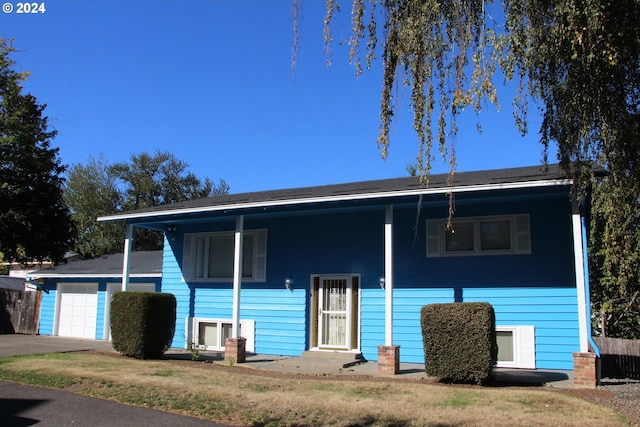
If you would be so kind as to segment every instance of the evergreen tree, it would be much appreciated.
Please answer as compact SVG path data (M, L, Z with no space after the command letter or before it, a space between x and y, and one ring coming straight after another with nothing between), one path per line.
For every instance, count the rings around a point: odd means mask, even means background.
M15 51L10 41L0 38L0 249L7 261L24 261L49 259L55 262L62 260L71 245L74 231L69 211L63 201L63 173L65 169L58 156L58 149L51 147L51 141L56 135L56 131L49 128L47 117L43 115L46 105L40 105L32 94L24 94L21 82L26 79L28 73L19 73L12 68L14 63L9 56Z

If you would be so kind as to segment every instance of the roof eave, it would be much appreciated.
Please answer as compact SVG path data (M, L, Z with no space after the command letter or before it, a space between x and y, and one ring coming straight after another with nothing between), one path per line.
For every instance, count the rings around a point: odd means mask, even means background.
M205 206L189 208L159 210L148 212L135 212L103 216L96 219L100 222L135 219L156 218L172 215L194 214L234 210L249 209L276 206L294 205L373 199L380 199L411 196L472 192L477 191L506 190L524 188L535 188L553 186L571 185L572 179L557 179L512 182L495 184L480 184L452 187L424 188L407 190L338 195L302 198L262 201L243 203Z

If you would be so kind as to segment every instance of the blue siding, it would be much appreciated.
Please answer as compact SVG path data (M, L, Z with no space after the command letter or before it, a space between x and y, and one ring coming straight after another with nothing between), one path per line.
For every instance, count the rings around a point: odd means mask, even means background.
M569 203L567 194L546 197L539 192L532 198L510 194L506 204L493 195L457 196L456 217L529 213L532 254L426 258L426 219L447 217L447 200L423 206L421 216L416 219L417 205L413 203L394 207L394 344L400 345L402 362L424 362L419 310L426 304L459 301L488 301L494 306L498 325L533 325L535 329L537 367L541 368L572 369L572 352L578 349L578 314L573 264L573 254ZM245 216L244 230L267 228L267 260L266 281L262 283L243 283L241 298L241 318L255 321L255 352L269 354L298 355L310 346L310 296L311 276L317 274L357 274L360 278L360 350L368 360L377 360L377 346L384 344L384 291L379 288L379 277L384 274L384 205L355 211L341 210L280 215L272 213ZM231 318L232 283L186 283L181 279L183 233L234 230L234 218L224 217L205 222L181 224L174 239L165 242L162 290L176 294L178 301L178 316L174 346L184 347L185 319L191 317ZM293 293L284 289L285 277L293 279Z
M53 335L53 330L54 316L56 296L57 290L49 285L48 287L46 282L43 290L40 310L39 333L45 335Z

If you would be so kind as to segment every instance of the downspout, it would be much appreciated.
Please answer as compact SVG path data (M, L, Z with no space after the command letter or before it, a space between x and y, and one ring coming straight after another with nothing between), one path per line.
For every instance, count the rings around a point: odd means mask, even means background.
M590 301L590 285L589 278L588 255L587 228L586 219L583 215L581 218L582 232L582 242L584 274L585 278L584 281L586 301L586 314L588 322L587 323L587 336L589 344L598 358L600 358L600 351L592 336L591 318Z

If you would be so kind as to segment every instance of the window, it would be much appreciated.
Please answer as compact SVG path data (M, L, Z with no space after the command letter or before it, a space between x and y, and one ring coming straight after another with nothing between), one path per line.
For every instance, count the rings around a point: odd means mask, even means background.
M229 281L233 279L234 259L234 232L216 232L212 233L189 234L185 235L183 263L183 270L185 279L199 281ZM266 230L252 230L243 232L242 275L243 281L264 281L266 277Z
M427 220L427 257L471 255L506 254L526 254L531 253L529 222L529 218L527 214L520 215L459 218L452 220L452 229L447 229L445 219Z
M498 354L497 367L503 367L536 369L535 352L535 334L533 326L496 326L496 336L498 348Z
M187 344L190 342L199 349L221 351L225 349L225 340L232 337L232 319L196 318L189 318L187 325L189 332L187 340ZM246 339L246 351L254 353L255 349L255 320L240 320L240 336Z

